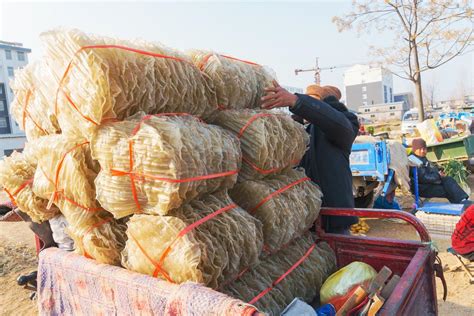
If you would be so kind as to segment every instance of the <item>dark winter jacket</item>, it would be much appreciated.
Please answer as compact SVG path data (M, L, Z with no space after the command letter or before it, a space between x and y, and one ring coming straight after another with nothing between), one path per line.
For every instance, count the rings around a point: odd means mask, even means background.
M434 165L425 157L419 157L415 155L413 155L417 158L422 162L422 166L418 167L418 183L421 184L440 184L442 183L440 174L439 173L439 169ZM412 185L413 187L413 174L411 171Z
M302 160L301 165L312 180L320 186L323 193L323 206L330 207L354 208L354 203L352 188L352 176L350 168L349 159L353 142L358 133L359 123L356 115L348 111L346 107L334 97L329 97L321 101L304 94L295 94L299 97L296 103L290 110L294 114L308 121L310 124L307 130L310 134L310 146ZM325 220L327 225L331 228L346 228L358 220L354 217L335 216Z

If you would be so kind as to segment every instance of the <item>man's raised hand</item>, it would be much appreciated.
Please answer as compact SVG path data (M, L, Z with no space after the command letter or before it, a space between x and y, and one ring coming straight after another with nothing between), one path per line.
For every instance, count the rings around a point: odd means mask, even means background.
M275 81L273 81L273 87L265 88L266 95L260 99L262 102L261 107L264 109L270 109L280 107L285 107L289 106L290 107L294 106L297 100L297 96L289 92L285 89L279 86L279 84Z

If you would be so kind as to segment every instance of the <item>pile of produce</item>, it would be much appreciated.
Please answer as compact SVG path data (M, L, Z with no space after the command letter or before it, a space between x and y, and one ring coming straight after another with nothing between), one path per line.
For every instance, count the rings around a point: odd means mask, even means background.
M53 73L53 69L49 66L50 62L47 57L42 60L33 62L22 69L15 70L15 78L11 82L11 88L14 92L15 96L10 108L13 116L16 120L21 128L24 130L28 140L31 141L45 135L56 134L61 132L54 110L53 102L59 82L59 78Z
M93 158L99 161L101 170L95 181L98 199L102 206L119 218L138 212L166 215L169 211L205 194L232 187L236 182L241 156L238 140L222 128L204 123L192 116L167 116L140 116L119 122L105 124L98 129L91 142Z
M241 299L246 302L253 302L262 292L271 287L270 291L255 302L255 305L261 310L271 315L280 315L281 312L296 296L310 303L319 293L319 290L326 278L336 270L336 259L334 253L326 243L315 243L311 235L307 233L293 242L285 248L273 255L265 258L258 266L244 274L238 279L224 288L223 292ZM284 272L289 270L301 257L306 259L279 283L273 284Z
M237 184L230 192L232 198L235 202L261 221L263 225L263 230L265 245L267 249L271 252L277 251L297 237L300 236L310 228L314 223L319 214L321 203L322 193L317 185L313 183L305 176L304 171L298 170L290 170L286 172L270 176L263 180L248 180Z
M114 264L175 283L199 282L254 304L264 312L278 315L296 295L310 302L315 298L324 280L335 268L335 257L328 245L315 241L309 230L319 213L322 197L320 189L299 170L294 170L306 151L309 137L302 125L292 120L288 115L256 110L265 89L274 80L267 70L258 64L219 54L197 50L184 54L153 42L122 40L87 34L77 30L59 29L41 34L46 50L42 58L17 72L12 86L15 96L12 106L13 115L28 138L24 154L15 154L0 163L0 181L18 207L39 223L62 213L68 223L67 232L74 241L76 252L102 263Z
M240 140L243 158L243 163L239 176L242 180L263 178L266 176L290 169L298 164L305 152L309 141L309 136L302 125L294 121L287 115L277 114L266 111L259 111L245 110L241 111L233 110L220 111L212 122L215 124L223 127L234 133Z
M48 200L42 198L34 193L32 185L36 168L35 164L20 153L15 152L9 157L4 157L4 159L0 161L0 182L3 186L3 190L7 193L11 201L19 208L31 218L34 222L39 223L46 221L56 216L59 212L58 208L54 206L48 209Z
M128 239L123 255L123 266L132 270L143 273L156 276L162 272L167 280L179 283L186 281L193 281L203 283L211 287L215 288L224 281L235 277L244 269L256 265L263 243L262 238L261 223L239 207L230 199L224 190L213 195L208 195L200 199L196 199L164 216L144 215L135 215L130 218L127 231ZM222 211L217 216L186 232L186 228L217 211Z
M211 82L211 85L215 88L219 109L234 109L259 108L260 102L260 98L264 93L264 89L272 85L272 78L265 68L252 62L239 60L232 57L210 52L195 50L189 53L195 65L207 75Z

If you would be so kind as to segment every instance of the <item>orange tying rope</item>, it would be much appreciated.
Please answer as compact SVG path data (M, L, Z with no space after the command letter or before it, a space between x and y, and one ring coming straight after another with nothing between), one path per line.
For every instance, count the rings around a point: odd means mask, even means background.
M94 229L99 227L111 221L112 221L113 218L111 217L98 222L95 224L89 227L85 233L80 237L83 243L83 238ZM90 256L84 248L84 255L85 257L90 259L94 259L91 255Z
M31 185L34 179L35 178L32 178L25 181L12 193L5 187L3 188L9 197L12 203L16 206L17 206L16 199L15 201L15 196L25 188L26 186Z
M252 123L258 119L265 117L269 117L276 116L276 114L264 113L259 113L252 116L240 130L237 136L239 140L243 137L244 133ZM258 172L265 175L280 171L286 168L287 166L271 168L272 169L263 169L259 167L251 161L246 157L242 157L242 160L251 167ZM289 163L294 164L295 164L299 162L299 158L298 160L294 160Z
M305 181L307 181L311 179L308 177L304 177L289 184L282 188L281 188L270 194L264 198L252 209L251 209L249 213L253 213L260 207L268 201L274 197L297 185Z
M89 116L81 112L81 111L69 95L63 88L63 85L71 70L73 66L73 62L76 57L82 52L89 49L116 49L123 50L139 54L157 58L169 59L172 60L186 63L194 67L196 66L191 62L185 59L177 57L151 52L133 48L120 45L89 45L82 47L75 52L64 73L59 83L55 98L55 115L58 116L58 101L59 93L62 92L66 98L68 102L77 113L83 118L96 126L100 125L101 122L98 122ZM238 59L227 56L224 57L233 59L238 60ZM248 62L246 62L252 64L254 63Z
M253 62L240 59L231 56L225 55L216 54L212 53L209 53L202 59L198 66L198 67L202 72L204 69L204 68L209 60L213 55L216 55L229 59L242 62L248 64L256 66L261 66L258 64Z
M99 207L89 207L81 205L73 200L67 197L62 189L61 191L57 191L58 196L59 196L69 203L86 211L93 212L99 211L103 209ZM40 169L47 180L54 185L54 181L50 178L47 175L45 171L41 166Z
M229 176L237 174L239 170L234 170L212 174L193 177L181 179L177 179L157 176L133 171L134 167L134 159L133 140L129 139L129 170L127 171L111 168L110 171L112 176L129 176L131 181L131 188L134 201L137 207L136 213L137 212L141 213L142 209L138 196L138 192L135 181L139 180L146 181L146 179L171 183L183 183L206 180ZM132 132L132 136L136 134L142 125L142 122L150 119L155 116L195 116L185 113L160 113L162 114L148 115L142 118ZM194 117L199 120L201 119Z
M250 270L250 267L246 267L240 272L239 273L236 277L228 280L224 282L216 289L214 290L220 290L224 288L231 283L241 278L244 274Z
M31 97L32 93L31 89L28 89L25 102L23 105L22 118L22 126L23 130L26 130L25 125L26 127L26 117L28 116L35 126L44 134L48 134L32 117L28 111L27 108L29 101Z
M162 269L162 266L166 257L171 251L173 247L179 239L197 227L208 221L221 214L237 207L237 204L230 204L212 213L189 225L180 231L175 238L165 249L161 255L158 262L149 256L145 250L139 243L136 238L129 233L132 238L131 239L136 243L139 248L143 253L148 260L155 266L155 270L153 272L153 277L158 277L161 273L166 279L166 280L172 283L175 283L170 277L165 270Z
M85 142L77 144L72 148L64 153L59 162L56 168L54 183L55 189L52 195L48 204L47 209L50 209L51 206L54 201L56 201L59 190L59 177L61 169L65 160L66 156L78 148L89 143L90 142L86 141Z
M315 249L316 245L314 242L312 245L300 259L295 263L283 274L268 287L264 290L261 292L250 301L249 304L254 304L258 301L269 292L276 286L294 270L302 263L303 263L312 252Z

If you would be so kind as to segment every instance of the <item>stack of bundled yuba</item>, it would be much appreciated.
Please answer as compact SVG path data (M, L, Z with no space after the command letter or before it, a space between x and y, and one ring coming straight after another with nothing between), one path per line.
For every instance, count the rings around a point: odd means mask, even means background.
M272 84L273 79L267 71L261 66L255 63L236 59L232 57L204 51L195 50L189 53L193 61L203 72L207 74L215 88L219 107L225 109L234 109L255 108L259 107L260 99L264 94L264 89Z
M238 140L222 128L204 123L192 116L160 115L162 116L141 116L120 122L103 125L92 139L92 149L93 157L98 160L102 168L96 180L97 197L101 204L117 218L143 211L149 214L166 214L171 210L205 194L232 187L236 182L241 156Z
M30 217L33 222L40 223L49 220L58 214L59 210L54 206L48 209L48 200L40 197L33 192L33 181L36 165L22 153L15 152L9 157L5 157L0 163L0 182L3 186L4 191L8 194L10 198L16 205L19 208Z
M301 298L307 302L311 302L319 293L319 290L326 278L336 270L336 259L334 253L326 243L315 243L310 233L308 233L295 240L287 247L281 250L275 254L262 260L258 266L242 275L239 279L228 285L223 290L223 292L235 297L239 298L246 302L254 303L260 310L272 315L279 315L290 302L296 297ZM289 274L278 284L272 285L280 276L291 268L300 258L306 258L303 262ZM270 291L255 301L258 296L269 287L272 287Z
M95 199L95 191L94 180L97 175L98 164L91 159L89 142L61 135L51 135L42 137L29 147L28 152L37 162L33 188L35 194L56 204L69 223L69 235L74 239L77 251L105 263L120 264L120 254L125 242L125 226L114 220L111 214L102 209Z
M265 245L268 250L273 252L278 250L308 230L314 223L319 214L321 203L322 194L317 185L313 183L305 175L303 171L291 170L283 173L269 176L263 180L248 180L237 184L230 192L232 199L239 205L261 221L263 225L263 229Z
M54 96L60 80L55 76L51 67L48 67L50 63L46 57L44 60L34 62L21 69L15 70L15 77L11 83L11 87L15 94L15 98L11 105L12 114L18 123L20 127L24 130L29 141L45 135L56 134L60 132L60 128L55 115L53 106Z
M258 111L246 110L240 111L234 110L220 111L212 122L231 131L240 139L243 158L243 163L241 171L239 175L240 179L255 179L262 178L268 175L290 169L299 163L305 152L309 139L308 135L302 125L294 121L287 115L276 114L265 111Z
M190 203L172 211L165 216L141 215L133 215L128 223L128 241L123 253L123 265L132 270L152 275L158 271L155 263L159 263L159 268L167 273L166 278L174 282L194 281L203 283L211 287L215 288L224 281L234 278L243 270L256 265L262 246L262 235L260 222L232 202L226 192L221 191L190 202ZM192 224L205 217L219 210L223 211L212 219L182 234L179 234Z
M192 62L190 58L185 55L156 43L140 41L128 41L85 34L77 30L55 30L41 34L46 47L46 55L49 59L49 67L59 79L59 84L53 87L55 93L49 96L60 127L63 132L71 133L88 138L101 122L108 119L122 119L140 111L148 113L175 112L186 112L206 118L210 116L217 108L215 93L205 75Z
M28 141L23 154L15 154L0 163L0 182L17 205L35 221L43 222L62 212L68 223L67 233L74 239L76 252L102 263L121 265L128 269L177 283L190 281L202 283L255 305L265 312L277 314L296 296L313 300L322 283L335 267L334 254L326 244L315 242L308 230L319 214L322 197L321 190L300 170L294 170L306 151L309 137L302 125L294 121L287 115L257 109L265 89L273 80L263 66L224 55L197 50L184 54L159 44L140 40L130 41L85 34L77 30L59 29L41 34L46 47L44 57L17 72L12 87L16 97L11 110L20 127L25 130Z

